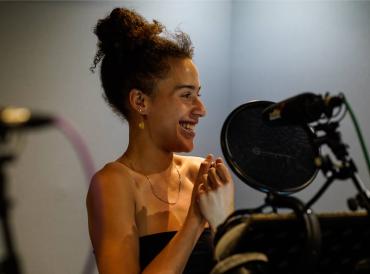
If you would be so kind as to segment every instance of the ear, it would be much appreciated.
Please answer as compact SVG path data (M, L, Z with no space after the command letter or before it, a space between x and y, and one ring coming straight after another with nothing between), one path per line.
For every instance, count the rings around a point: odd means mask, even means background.
M136 89L131 89L129 95L129 102L132 109L138 113L142 115L144 115L148 113L149 105L149 100L150 100L149 96L144 93L140 90Z

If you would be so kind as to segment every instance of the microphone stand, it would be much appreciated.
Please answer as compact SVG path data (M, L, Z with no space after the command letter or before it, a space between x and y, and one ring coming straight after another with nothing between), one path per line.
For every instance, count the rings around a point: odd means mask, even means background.
M6 178L5 174L4 169L5 164L14 160L14 155L0 155L0 216L1 226L3 233L3 239L5 243L6 252L5 257L0 263L0 274L21 274L21 268L16 253L14 246L13 241L9 220L8 210L9 206L9 201L6 196ZM5 136L0 132L0 141L4 141Z
M357 173L357 168L353 160L349 155L348 150L348 145L343 143L340 132L337 130L339 126L339 122L331 122L331 123L315 125L313 128L316 134L321 131L325 133L324 135L314 138L314 143L318 148L325 143L331 150L339 162L340 163L334 163L332 159L327 155L323 156L321 155L316 161L317 167L321 169L327 179L325 183L313 198L306 204L306 208L310 208L321 196L335 179L343 180L347 179L351 179L358 192L357 198L357 203L365 209L370 217L370 192L365 187Z

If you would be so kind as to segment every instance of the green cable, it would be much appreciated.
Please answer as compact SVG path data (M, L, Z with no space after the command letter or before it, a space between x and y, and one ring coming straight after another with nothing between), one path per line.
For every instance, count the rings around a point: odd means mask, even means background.
M361 132L361 130L353 111L349 103L344 95L345 94L342 94L346 107L349 112L351 118L356 130L357 135L359 139L364 156L367 166L369 174L370 176L370 159L368 153L368 152L365 141Z

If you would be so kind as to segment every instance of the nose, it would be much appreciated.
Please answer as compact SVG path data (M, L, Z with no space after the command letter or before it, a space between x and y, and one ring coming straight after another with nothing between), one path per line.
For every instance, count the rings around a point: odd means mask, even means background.
M204 117L206 114L206 109L204 104L200 98L201 97L196 97L196 98L194 103L195 107L193 111L193 114L199 117Z

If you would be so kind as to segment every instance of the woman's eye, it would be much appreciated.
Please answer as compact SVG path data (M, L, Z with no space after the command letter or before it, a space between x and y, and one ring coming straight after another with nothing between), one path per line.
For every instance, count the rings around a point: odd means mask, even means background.
M181 96L185 98L189 98L193 95L190 93L186 93Z
M198 97L202 96L201 95L200 93L190 92L185 92L187 93L183 93L181 96L182 98L194 100L195 99Z

